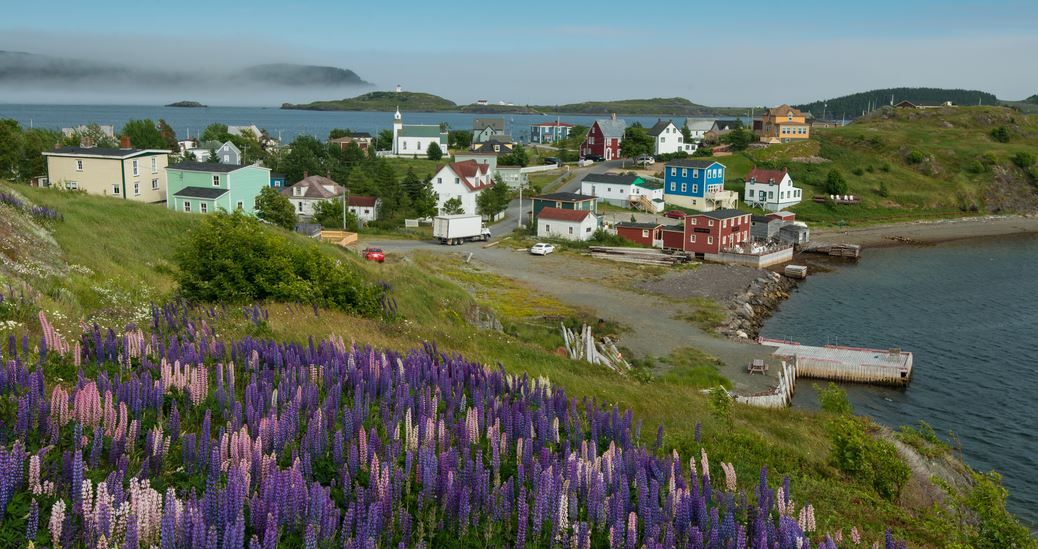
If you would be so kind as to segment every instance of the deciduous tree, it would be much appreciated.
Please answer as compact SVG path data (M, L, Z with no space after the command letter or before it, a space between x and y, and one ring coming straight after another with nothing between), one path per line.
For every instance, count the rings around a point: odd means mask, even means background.
M289 199L280 194L277 189L270 187L263 187L256 198L255 203L257 217L263 220L288 230L293 230L297 221L295 209Z

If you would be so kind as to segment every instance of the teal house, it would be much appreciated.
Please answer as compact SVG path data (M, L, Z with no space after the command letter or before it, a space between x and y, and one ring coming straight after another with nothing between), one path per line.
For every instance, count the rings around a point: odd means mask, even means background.
M245 166L213 163L191 162L182 162L167 167L167 207L177 211L193 213L208 213L223 210L229 212L239 209L249 214L255 214L255 200L261 189L271 185L270 169L254 165Z
M550 207L567 210L590 211L594 212L597 198L595 196L591 196L568 192L559 192L555 193L532 197L533 204L532 211L533 218L537 219L541 210L546 207Z

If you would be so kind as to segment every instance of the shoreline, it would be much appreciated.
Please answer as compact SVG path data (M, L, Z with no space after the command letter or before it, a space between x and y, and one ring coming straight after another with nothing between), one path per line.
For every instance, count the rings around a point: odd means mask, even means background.
M1005 216L988 216L898 223L846 229L837 228L816 230L812 236L812 242L825 242L858 244L866 248L885 248L918 245L932 245L963 240L1038 234L1038 216L1030 215L1009 215Z

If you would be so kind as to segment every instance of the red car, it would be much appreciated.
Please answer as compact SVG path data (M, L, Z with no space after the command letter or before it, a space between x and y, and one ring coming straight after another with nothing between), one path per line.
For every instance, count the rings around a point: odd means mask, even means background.
M668 210L663 213L664 217L675 219L683 219L688 215L684 212L679 210Z
M370 247L365 249L364 249L362 253L365 259L371 261L376 261L382 264L385 260L385 256L383 250L380 248Z

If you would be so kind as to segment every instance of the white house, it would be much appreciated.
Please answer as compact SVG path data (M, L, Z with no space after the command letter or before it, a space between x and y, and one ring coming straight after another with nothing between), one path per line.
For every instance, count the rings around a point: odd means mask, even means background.
M684 152L691 154L695 152L696 148L695 144L691 143L684 143L684 138L682 133L678 127L674 125L672 121L666 121L658 120L656 124L648 130L648 134L654 139L654 154L658 155L663 154L671 154L679 152Z
M437 143L444 155L448 155L448 132L442 131L440 125L403 125L401 112L397 109L394 115L393 132L393 145L392 152L394 156L425 156L431 143Z
M317 175L306 175L302 180L280 191L283 196L287 197L300 217L309 218L314 214L316 202L329 201L341 198L345 192L344 188L329 178Z
M477 163L474 159L461 162L449 163L440 168L433 177L432 181L433 191L438 194L437 207L439 212L443 212L444 204L449 200L456 198L461 199L462 213L472 215L477 214L476 198L480 192L495 183L488 165Z
M380 206L380 199L372 196L362 196L350 195L348 199L348 211L354 214L362 226L376 219L378 210Z
M537 222L537 236L543 238L556 238L583 241L591 239L598 225L598 218L593 212L586 210L574 210L551 207L544 207L539 212Z
M632 175L598 174L589 174L581 181L581 194L596 197L603 201L619 207L637 207L643 210L658 213L664 209L664 185L656 181L646 180L641 177Z
M750 171L745 180L744 201L751 206L763 208L770 211L780 211L797 204L801 201L801 189L794 187L787 170L768 170L755 168Z
M687 118L685 122L685 126L688 130L690 134L690 138L695 142L700 142L708 131L713 127L715 120L713 119L691 118Z

